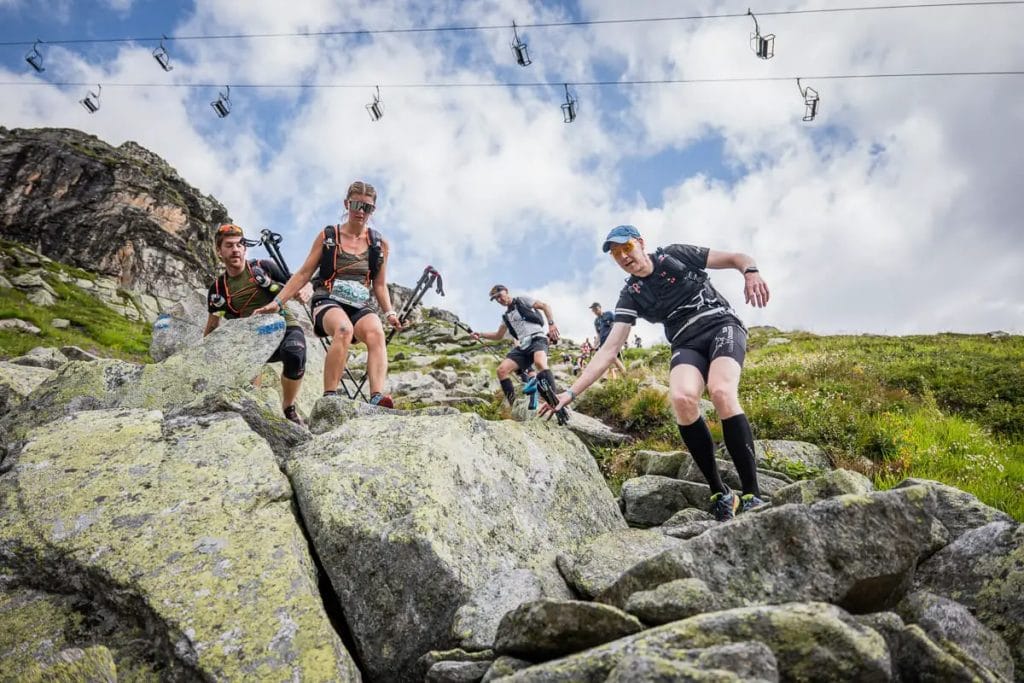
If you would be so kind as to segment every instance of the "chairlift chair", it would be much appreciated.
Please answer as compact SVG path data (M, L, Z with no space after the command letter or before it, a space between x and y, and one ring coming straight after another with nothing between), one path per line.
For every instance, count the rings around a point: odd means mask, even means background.
M217 100L210 102L211 106L219 118L225 118L231 113L230 90L230 86L225 86L225 91L220 92Z
M36 72L44 72L45 68L43 65L43 54L38 50L38 46L42 41L37 39L31 49L25 54L25 61L28 63L34 68Z
M380 96L379 86L378 85L372 102L366 105L366 108L372 121L379 121L383 116L384 108Z
M527 44L521 40L517 33L515 21L513 24L514 41L511 44L511 48L519 65L523 67L529 66L532 62L529 56Z
M567 84L565 84L565 92L566 100L561 106L563 114L563 119L565 123L570 123L575 120L577 113L577 99L570 94Z
M820 99L818 92L814 89L810 87L804 87L800 85L800 80L798 77L797 82L798 88L804 98L805 108L805 113L802 119L805 122L813 121L815 119Z
M755 32L750 34L750 46L758 58L766 60L774 57L774 46L775 34L761 35L756 17L748 7L748 15L752 17L755 25Z
M170 57L164 45L164 40L166 40L166 36L163 36L158 47L152 52L153 56L163 70L166 72L173 70L173 67L170 63Z
M100 109L100 95L102 86L98 84L96 91L89 91L83 99L79 101L82 105L91 115Z

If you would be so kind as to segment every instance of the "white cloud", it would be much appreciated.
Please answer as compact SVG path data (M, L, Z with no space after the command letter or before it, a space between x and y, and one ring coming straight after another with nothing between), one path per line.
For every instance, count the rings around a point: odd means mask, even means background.
M623 276L598 248L605 231L620 222L633 222L656 244L681 241L756 255L774 294L768 309L756 311L743 306L738 273L716 272L712 277L749 323L827 332L973 331L1000 328L1024 333L1024 312L1014 289L1023 264L1018 240L1024 160L1012 142L1024 121L1024 96L1014 79L807 80L822 95L820 119L810 126L799 121L803 107L795 82L642 86L620 90L579 87L580 117L571 126L561 122L561 89L493 88L399 89L388 83L534 81L806 75L1015 67L1017 8L943 9L763 17L762 30L776 33L776 59L760 62L747 47L749 18L524 30L535 64L526 70L515 68L504 31L219 41L170 41L174 72L165 75L152 60L150 45L122 49L111 62L91 64L56 46L47 49L48 76L97 81L231 83L234 113L216 120L208 104L217 91L104 89L102 112L90 117L74 101L85 93L60 93L49 87L23 88L0 104L4 125L81 127L115 144L132 138L169 160L188 180L225 203L235 219L250 227L269 225L285 234L289 262L304 258L315 231L338 217L343 189L357 177L376 183L380 192L379 228L394 242L393 275L411 285L426 262L445 273L450 296L439 302L483 329L497 326L497 311L485 293L495 280L551 301L563 332L578 338L593 334L588 304L595 298L612 307ZM561 6L532 3L455 3L444 10L412 2L236 3L203 2L172 34L312 31L426 25L527 23L569 18ZM667 184L658 203L647 206L621 165L701 141L710 134L722 137L729 165L744 171L732 184L705 172ZM245 83L360 83L363 88L247 90ZM580 12L588 18L624 17L623 4L587 2ZM381 83L386 117L372 124L363 108ZM649 16L681 14L678 3L665 1L628 9ZM733 1L700 3L685 13L746 11ZM661 335L641 327L645 341Z

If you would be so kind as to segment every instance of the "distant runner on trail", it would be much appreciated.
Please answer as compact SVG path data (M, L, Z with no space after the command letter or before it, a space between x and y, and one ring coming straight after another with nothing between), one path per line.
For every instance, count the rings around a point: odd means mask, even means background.
M612 313L602 311L602 307L599 302L595 302L590 305L590 310L595 314L594 326L597 334L598 348L604 345L612 328L614 321L614 317ZM614 380L617 376L617 371L621 371L625 375L625 367L621 359L620 353L615 356L612 367L609 372L609 377Z
M473 333L474 339L502 340L508 332L517 341L516 345L500 363L496 372L503 392L511 407L515 398L515 389L509 374L526 370L532 365L537 366L537 380L546 379L550 387L555 388L554 377L548 368L547 355L549 341L554 342L560 337L549 304L526 296L512 297L504 285L496 284L490 289L489 298L505 307L501 325L494 333ZM545 315L549 331L545 332Z
M386 267L390 244L367 223L375 208L377 193L373 186L360 180L349 185L344 204L346 221L338 225L330 225L318 232L307 258L281 291L280 298L285 301L312 279L315 287L311 306L315 332L318 337L332 337L325 361L324 376L324 396L336 395L347 360L349 347L354 339L367 345L367 371L371 396L369 403L389 408L394 406L391 396L383 394L387 371L386 341L381 320L369 305L372 292L390 325L399 331L402 326L392 305L386 279ZM280 309L273 302L255 313L273 313Z
M272 260L246 260L246 247L242 228L233 224L224 224L218 228L215 238L216 253L226 269L208 289L208 320L203 333L204 337L217 328L222 318L229 319L248 317L260 307L275 301L282 303L280 292L286 279L284 274ZM286 324L285 335L277 349L267 362L282 362L282 404L285 417L300 426L306 425L297 412L295 401L301 386L306 364L306 346L305 335L290 311L284 310L282 314ZM311 288L307 287L297 293L301 302L309 301Z
M611 253L617 264L630 275L621 291L614 315L614 324L608 338L569 390L560 394L557 408L564 408L602 375L628 340L629 334L638 317L663 325L671 346L670 395L680 435L712 490L711 511L720 522L763 505L758 487L752 430L737 398L748 333L732 308L710 282L706 270L731 268L743 273L745 302L757 307L765 307L770 293L752 257L744 254L717 251L691 245L675 244L647 253L640 232L632 225L622 225L610 230L602 249ZM710 431L700 413L700 398L706 386L722 423L724 440L742 483L742 495L737 495L722 482L714 457L714 445ZM541 414L551 411L544 405Z

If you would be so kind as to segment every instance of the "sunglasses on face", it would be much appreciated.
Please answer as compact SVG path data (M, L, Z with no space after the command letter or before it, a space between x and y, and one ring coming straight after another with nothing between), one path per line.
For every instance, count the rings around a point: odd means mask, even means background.
M620 257L633 251L635 247L635 243L631 240L624 243L615 245L610 248L610 252L613 256Z
M351 200L349 203L349 210L355 212L363 212L367 214L372 214L375 209L375 205L370 203L365 202L358 200Z

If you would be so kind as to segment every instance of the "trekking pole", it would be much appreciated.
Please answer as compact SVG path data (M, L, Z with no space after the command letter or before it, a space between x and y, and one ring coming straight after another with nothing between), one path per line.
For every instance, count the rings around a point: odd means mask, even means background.
M430 288L436 284L436 291L440 296L445 296L442 277L440 273L430 265L427 265L415 286L409 298L405 303L398 315L399 323L403 325ZM385 345L400 331L393 327L385 339ZM363 378L357 383L357 391L360 391L368 376L364 374Z
M260 241L252 240L245 240L248 246L262 245L270 255L273 261L284 274L286 278L290 279L292 274L285 261L279 246L282 239L281 235L265 227L261 232L261 237ZM357 388L355 395L349 393L343 380L340 384L348 399L354 399L357 395L367 402L365 395ZM306 305L301 305L309 320L315 328L315 323L310 309ZM329 344L324 338L318 337L325 354L329 351ZM356 380L346 365L345 373L350 381L355 384Z
M504 358L491 347L484 343L481 339L474 337L475 341L479 344L500 362ZM529 373L527 369L517 370L515 374L525 385L529 380ZM452 323L457 329L461 329L471 335L474 335L472 328L457 320Z

